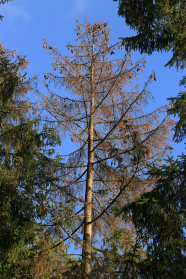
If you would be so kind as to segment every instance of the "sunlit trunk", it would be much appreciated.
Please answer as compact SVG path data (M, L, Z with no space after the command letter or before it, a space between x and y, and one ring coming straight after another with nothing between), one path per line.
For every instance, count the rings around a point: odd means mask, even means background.
M87 279L90 278L91 268L91 255L92 233L92 224L88 224L92 219L92 200L93 178L93 140L94 118L94 34L93 37L92 53L91 72L91 95L90 112L89 131L88 152L88 158L87 177L86 184L85 201L85 205L84 216L85 214L84 223L84 230L83 243L84 241L83 251L82 255L85 262L84 272L83 275L83 279Z

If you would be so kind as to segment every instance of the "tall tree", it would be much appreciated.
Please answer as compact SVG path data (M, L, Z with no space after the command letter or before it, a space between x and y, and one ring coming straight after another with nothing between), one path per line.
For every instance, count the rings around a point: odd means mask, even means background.
M148 278L166 278L185 277L185 258L184 254L185 246L185 220L184 216L185 208L185 204L184 200L185 194L185 157L183 153L176 161L169 157L160 170L156 168L150 168L149 173L153 176L158 178L156 187L153 192L145 195L136 203L131 204L128 208L123 210L126 212L131 212L134 224L135 224L140 236L147 245L148 254L147 261L140 270L144 272L143 277L145 278L145 271ZM125 18L127 25L137 31L137 35L132 37L122 38L126 43L126 49L138 50L142 53L146 53L150 54L154 51L167 51L171 50L174 54L165 66L169 65L170 67L174 65L178 68L185 68L185 19L186 15L185 10L185 1L126 1L120 0L118 14ZM175 133L173 139L177 142L181 142L185 137L185 129L186 125L185 110L186 95L185 91L181 91L177 97L168 98L171 102L171 109L167 112L175 116L178 115L179 119L174 128ZM186 76L180 81L180 85L185 85ZM153 239L153 243L148 242L147 240ZM142 230L145 232L142 236ZM150 224L148 220L152 220Z
M1 278L33 278L32 276L38 273L37 269L41 261L43 265L50 262L45 255L40 255L40 250L46 248L46 243L50 241L50 247L55 244L55 237L52 238L53 230L47 228L47 222L48 212L46 209L52 208L52 203L57 202L51 195L50 189L54 182L58 183L57 173L60 169L59 158L54 156L54 149L49 149L52 144L54 146L60 144L60 139L54 128L45 125L42 127L38 119L31 117L30 111L30 102L25 98L31 82L26 80L25 70L28 63L25 57L18 55L13 51L7 51L1 44L0 47L0 274ZM54 269L54 263L51 269L49 275L55 274ZM50 233L50 238L46 236ZM52 218L49 223L52 224ZM47 267L45 272L48 272Z
M124 219L131 219L137 232L136 243L139 249L142 246L146 246L146 257L141 261L126 261L124 264L133 268L132 278L152 278L185 278L186 274L186 257L185 253L186 247L186 190L186 156L182 153L179 159L173 160L173 157L169 157L162 166L158 168L154 166L148 166L148 175L157 179L155 188L151 191L142 195L140 199L122 208L115 208L116 216L122 214ZM178 114L179 119L174 128L175 133L173 138L176 142L180 142L185 138L186 134L185 128L186 124L185 107L185 93L181 93L175 98L170 98L171 102L171 107L167 112L174 115ZM131 258L136 259L135 250ZM124 275L129 276L126 269Z
M118 15L125 18L126 24L130 26L133 29L137 31L137 35L129 37L122 38L123 42L126 42L126 50L138 50L142 53L152 54L153 51L172 51L173 55L166 65L170 67L174 65L178 68L185 68L186 48L186 43L185 45L186 37L185 23L186 21L186 13L185 9L186 1L171 0L118 0L113 0L119 3Z
M148 180L144 174L147 162L153 162L157 166L160 162L160 156L164 156L169 148L166 141L169 137L172 121L167 117L160 123L158 119L161 113L166 111L166 107L160 108L153 112L144 114L143 110L148 101L152 97L148 89L148 85L155 77L155 72L150 76L141 91L133 81L145 65L146 61L142 59L133 65L130 52L125 54L122 58L110 59L117 49L123 50L119 42L114 45L110 44L109 39L110 28L107 23L97 22L92 25L88 22L81 24L77 21L77 44L68 44L68 48L71 52L72 56L62 56L58 50L44 41L44 48L49 51L53 58L53 73L44 73L44 83L47 90L46 95L35 88L36 91L42 99L42 108L50 115L45 120L58 126L64 135L69 135L73 143L80 146L75 151L64 157L65 163L65 168L61 177L61 184L59 191L67 204L72 200L76 202L77 212L74 216L76 223L72 221L72 228L65 229L61 227L64 232L82 248L83 271L82 278L96 278L103 275L95 272L97 264L101 264L101 256L95 265L92 261L95 250L106 256L104 246L108 247L112 241L109 237L120 232L125 240L128 234L134 235L134 231L121 219L115 219L112 211L113 205L124 205L140 196L143 192L147 191L153 187L154 180ZM61 89L65 89L71 96L54 93L50 87L52 81L55 87L59 85ZM103 249L97 246L96 236L98 236ZM82 274L75 269L76 278ZM129 245L128 241L123 249L126 250ZM84 209L84 215L79 215ZM117 260L113 269L117 267ZM108 272L103 268L105 274ZM83 223L80 218L84 218Z

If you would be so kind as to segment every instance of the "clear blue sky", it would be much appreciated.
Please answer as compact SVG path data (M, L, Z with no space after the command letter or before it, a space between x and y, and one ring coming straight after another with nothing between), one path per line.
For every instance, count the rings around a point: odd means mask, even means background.
M5 48L17 48L20 52L24 52L27 57L30 61L31 65L28 70L28 76L35 74L39 75L42 80L43 73L51 70L51 57L45 53L42 46L43 44L42 38L46 38L48 42L58 48L63 55L67 54L66 44L76 38L74 17L83 22L85 16L91 23L94 20L108 21L112 27L111 42L116 42L120 36L129 36L136 33L125 25L125 20L117 15L117 10L118 4L112 0L23 0L15 0L4 5L0 5L0 14L4 16L3 20L0 24L0 38ZM150 104L150 109L154 109L160 106L169 103L166 98L176 96L181 89L178 84L184 73L180 73L174 68L169 69L164 67L165 63L170 59L171 54L163 53L155 53L150 56L146 56L147 64L142 78L142 82L154 70L157 76L157 81L150 85L150 89L154 97L156 102ZM176 144L175 147L179 155L184 149L184 144ZM134 61L141 58L139 52L132 52ZM69 143L65 141L61 148L61 154L63 154Z

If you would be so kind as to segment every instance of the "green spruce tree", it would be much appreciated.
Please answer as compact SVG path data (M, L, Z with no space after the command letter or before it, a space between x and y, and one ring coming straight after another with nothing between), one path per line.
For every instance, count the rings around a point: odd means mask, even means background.
M137 237L135 245L136 249L131 254L129 261L124 261L124 270L123 275L125 279L130 275L134 278L185 278L186 274L186 223L186 155L182 154L178 159L174 160L170 156L161 167L149 166L147 173L152 180L153 177L156 181L156 187L151 191L142 195L140 199L122 208L115 208L116 216L122 216L126 220L132 220L135 227ZM178 97L170 98L170 108L167 113L180 117L174 128L174 134L173 138L176 143L180 142L184 140L186 136L186 116L185 112L186 102L186 92L181 92ZM144 258L139 260L136 254L142 247L145 247L146 254Z
M113 0L119 2L118 15L124 18L126 23L131 28L137 31L137 35L129 37L122 38L124 44L126 44L126 50L138 50L142 53L152 54L152 52L157 51L172 51L172 58L167 62L166 66L170 65L170 67L174 65L178 68L185 68L186 48L186 30L185 26L186 18L186 12L185 8L186 2L185 0L180 1L176 0L171 1L163 0L155 0L157 1L149 0Z
M30 84L26 79L24 71L28 62L25 57L18 55L13 58L16 53L5 50L1 44L0 49L0 278L33 278L32 276L54 275L56 266L51 260L51 252L49 251L55 244L59 236L54 231L51 226L46 226L52 223L55 218L51 217L52 203L56 202L55 207L59 206L58 201L51 195L51 188L54 188L54 183L58 183L57 173L61 170L60 158L56 156L53 147L61 143L60 139L55 129L42 124L39 119L32 117L29 111L31 103L25 100ZM64 251L62 247L60 253L54 248L53 257L60 254L61 259ZM43 266L47 266L44 273ZM64 210L64 215L68 209Z

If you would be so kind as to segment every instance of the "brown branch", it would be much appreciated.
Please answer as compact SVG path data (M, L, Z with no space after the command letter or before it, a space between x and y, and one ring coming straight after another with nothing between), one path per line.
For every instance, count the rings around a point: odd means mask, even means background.
M152 77L150 76L144 87L144 89L142 91L129 106L127 110L125 111L117 122L112 128L105 136L102 140L102 141L97 144L94 148L93 151L104 141L105 141L105 140L115 129L122 120L132 106L139 98L143 93L144 92L147 85L148 85L149 81Z
M135 171L135 172L127 184L122 187L118 194L108 205L97 217L90 222L89 222L90 224L94 222L102 216L110 207L118 198L126 188L131 182L134 178L138 168L138 163Z

